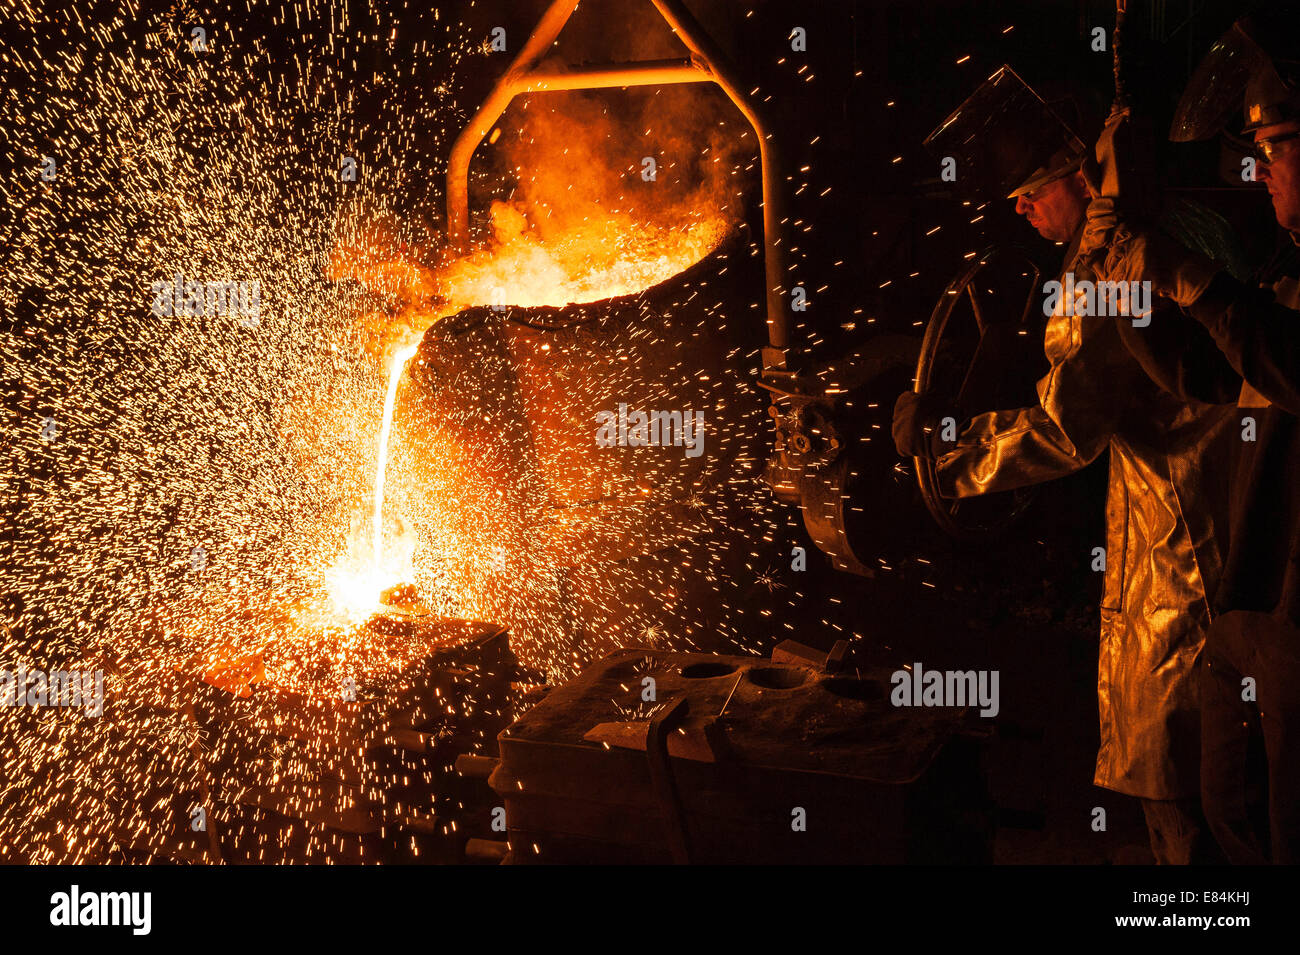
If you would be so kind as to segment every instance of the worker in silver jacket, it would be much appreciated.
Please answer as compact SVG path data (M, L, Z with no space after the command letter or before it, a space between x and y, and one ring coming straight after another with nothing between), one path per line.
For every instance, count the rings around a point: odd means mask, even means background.
M1131 209L1130 197L1143 191L1126 177L1136 167L1122 157L1131 111L1116 108L1097 147L1104 177L1092 176L1096 197L1089 207L1085 266L1106 281L1144 280L1183 308L1162 324L1136 330L1118 326L1125 344L1154 380L1173 395L1199 400L1233 401L1239 437L1231 446L1230 508L1224 571L1212 599L1215 615L1201 660L1202 797L1209 824L1230 863L1300 863L1300 532L1300 9L1276 4L1260 8L1238 22L1211 47L1182 96L1169 135L1175 141L1208 139L1232 128L1232 115L1241 109L1241 135L1253 138L1257 179L1268 188L1280 233L1275 255L1246 282L1224 272L1218 264Z
M894 435L900 454L934 457L941 493L958 498L1016 489L1073 474L1110 451L1098 683L1100 737L1094 784L1141 799L1156 861L1174 864L1218 862L1217 850L1205 824L1199 801L1199 709L1195 664L1211 619L1208 599L1222 566L1206 464L1222 458L1211 451L1232 429L1231 409L1180 400L1155 386L1119 339L1116 318L1084 314L1083 302L1059 296L1046 325L1044 347L1051 368L1037 384L1038 405L976 415L961 426L954 441L943 442L938 424L946 409L910 391L900 396L895 410ZM1090 196L1079 167L1087 150L1082 139L1039 99L1032 110L1013 102L1029 89L1005 67L935 133L986 150L983 160L968 156L968 165L998 166L986 153L1013 150L1020 165L1004 169L999 189L1010 185L1016 208L1046 239L1067 244L1064 270L1075 260ZM1184 203L1168 217L1166 226L1219 259L1228 245L1226 225L1218 217ZM1009 116L1044 127L994 135Z

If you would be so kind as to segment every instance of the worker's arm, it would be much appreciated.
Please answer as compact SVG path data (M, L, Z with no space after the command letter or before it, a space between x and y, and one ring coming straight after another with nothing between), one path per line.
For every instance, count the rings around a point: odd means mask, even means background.
M1231 367L1257 391L1275 405L1293 414L1300 414L1300 313L1279 303L1270 289L1251 287L1224 273L1218 273L1204 292L1188 306L1187 311L1209 332Z
M1161 388L1181 399L1212 404L1235 403L1240 392L1242 380L1208 332L1176 309L1163 309L1154 313L1148 326L1135 326L1130 318L1115 318L1121 341L1146 374Z
M1120 343L1113 318L1085 317L1071 320L1056 318L1049 324L1046 348L1052 368L1038 383L1039 405L1026 408L982 414L971 419L958 436L953 449L937 457L936 466L940 492L949 497L964 497L1009 490L1066 476L1087 466L1105 450L1119 422L1136 397L1151 388L1140 368Z
M1089 228L1095 233L1109 227L1115 238L1105 250L1104 262L1095 254L1093 268L1097 275L1111 281L1150 281L1155 293L1179 303L1207 330L1233 370L1269 401L1294 414L1300 414L1300 313L1279 303L1271 290L1251 287L1229 275L1215 260L1187 248L1157 228L1133 231L1123 225L1100 199L1089 205Z

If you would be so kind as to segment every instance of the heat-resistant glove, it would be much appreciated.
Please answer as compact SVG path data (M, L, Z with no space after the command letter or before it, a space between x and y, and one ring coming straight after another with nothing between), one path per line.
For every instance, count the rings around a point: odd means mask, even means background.
M1171 299L1181 306L1191 305L1201 296L1222 267L1203 255L1188 249L1159 229L1148 228L1132 231L1122 221L1116 226L1110 245L1103 258L1099 255L1094 258L1094 270L1099 280L1115 282L1149 281L1154 294Z
M1109 246L1112 242L1120 222L1116 202L1109 197L1099 196L1092 199L1088 205L1082 233L1074 262L1071 267L1077 281L1087 278L1094 278L1104 266Z
M1133 226L1149 220L1157 214L1159 187L1154 178L1153 140L1149 122L1134 118L1129 108L1116 105L1112 110L1097 141L1093 155L1084 155L1080 170L1091 199L1071 270L1077 281L1103 279L1112 246L1124 235L1126 222ZM1129 232L1142 231L1130 227Z
M941 439L942 419L949 415L946 404L931 396L918 394L912 391L906 391L899 395L895 405L892 428L892 432L898 454L910 457L936 458L951 444Z
M1085 154L1080 169L1091 199L1077 253L1079 260L1092 263L1097 253L1108 244L1117 225L1120 199L1133 151L1130 111L1126 108L1112 110L1095 147L1095 156Z

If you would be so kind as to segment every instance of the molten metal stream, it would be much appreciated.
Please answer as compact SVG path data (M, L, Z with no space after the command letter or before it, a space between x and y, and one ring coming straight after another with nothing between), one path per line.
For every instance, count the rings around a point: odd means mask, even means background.
M396 391L406 364L418 349L418 345L413 345L400 351L395 355L391 368L378 447L378 457L374 496L373 529L373 558L376 575L382 566L383 516L383 505L387 455Z

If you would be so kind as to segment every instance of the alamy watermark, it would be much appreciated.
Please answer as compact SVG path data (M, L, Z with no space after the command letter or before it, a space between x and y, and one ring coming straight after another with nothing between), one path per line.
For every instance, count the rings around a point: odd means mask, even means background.
M104 674L102 670L55 670L48 672L19 666L17 670L0 670L0 707L57 707L84 706L86 715L99 717L103 713L105 697L104 688Z
M700 411L629 411L627 403L619 403L617 412L601 411L595 415L597 447L683 447L687 458L695 458L703 453L704 414Z
M891 676L892 691L890 699L893 706L958 707L979 705L979 714L984 717L995 717L1000 710L999 693L999 671L975 671L933 670L923 671L921 662L916 662L910 671L906 669L897 670Z
M77 884L73 884L68 892L56 892L51 895L50 924L54 926L130 926L134 935L149 935L151 930L151 891L96 892L92 891L82 892Z
M1043 290L1047 297L1043 305L1043 316L1050 317L1055 314L1085 316L1130 317L1135 328L1150 325L1153 296L1150 282L1076 281L1072 271L1064 274L1064 281L1052 280L1044 283Z
M203 281L188 280L178 272L171 281L162 280L153 283L151 287L153 297L152 312L157 317L192 316L218 317L235 316L244 318L244 324L251 326L258 324L260 316L260 281Z

